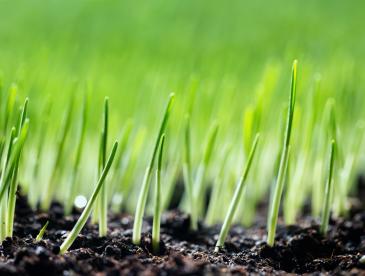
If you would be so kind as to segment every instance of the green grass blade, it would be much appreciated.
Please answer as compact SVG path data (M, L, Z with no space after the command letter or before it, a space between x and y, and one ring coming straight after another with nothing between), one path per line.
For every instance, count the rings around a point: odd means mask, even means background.
M4 195L8 188L10 184L10 180L17 161L21 153L26 139L28 134L29 124L29 119L26 119L20 134L19 137L15 138L14 141L13 148L10 155L7 165L5 169L1 175L0 182L0 203L4 196Z
M113 162L118 146L118 142L115 142L111 151L110 155L102 172L100 176L96 186L87 204L75 225L72 230L62 244L60 248L60 254L64 254L69 248L75 240L82 229L86 223L89 217L92 210L94 204L103 185L106 177Z
M161 138L158 155L158 163L156 173L155 197L154 215L153 218L152 239L152 246L154 254L158 254L160 250L160 231L161 209L161 171L162 165L163 151L165 139L164 133L161 137Z
M104 115L102 135L101 146L100 154L101 152L100 161L101 161L100 168L100 172L104 169L106 161L107 142L108 138L109 112L109 99L107 96L104 101ZM101 191L99 199L99 236L101 237L106 236L107 232L107 189L105 185L103 185L101 189Z
M151 177L151 173L155 162L158 145L162 135L165 131L170 114L174 99L174 94L172 93L169 98L164 114L163 118L157 137L151 159L150 163L146 169L140 193L139 194L135 215L133 230L133 243L137 245L140 244L143 216L146 204L149 188Z
M38 242L42 240L42 239L49 224L49 221L47 221L43 227L41 229L39 233L36 237L36 241Z
M323 236L327 233L330 216L331 207L330 209L331 202L331 196L333 188L333 171L334 167L335 153L336 145L335 140L331 140L331 146L329 162L328 173L328 178L326 183L325 192L325 198L323 206L321 224L320 228L320 232Z
M11 181L9 191L8 198L7 219L7 223L6 227L7 235L8 237L12 237L13 231L13 227L15 210L16 198L16 194L18 187L18 172L20 157L21 153L20 153L15 163ZM24 125L25 119L26 121L28 102L28 98L26 98L25 102L21 110L18 121L18 133L17 135L19 136Z
M290 141L294 112L296 93L297 66L296 59L293 63L291 83L291 89L289 99L289 104L287 118L285 134L283 147L280 162L279 169L274 192L272 200L269 211L268 232L267 242L269 246L274 246L275 237L277 222L279 211L280 203L284 186L285 178L288 164L289 156Z
M224 245L227 235L240 202L244 189L246 182L247 177L250 170L251 166L257 147L259 140L259 134L256 134L247 162L247 163L240 180L236 188L232 199L227 213L225 217L224 222L221 229L218 240L215 247L215 252L218 252L220 248Z

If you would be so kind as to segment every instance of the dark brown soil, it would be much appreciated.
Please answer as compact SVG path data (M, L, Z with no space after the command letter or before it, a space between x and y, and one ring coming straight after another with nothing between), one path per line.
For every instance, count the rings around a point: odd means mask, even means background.
M154 256L150 251L151 219L145 220L143 241L140 247L133 245L131 241L132 229L132 217L128 215L110 216L108 237L99 238L96 226L90 224L85 227L68 253L62 256L58 255L59 246L78 218L77 211L74 215L64 218L62 206L54 204L48 214L32 211L21 196L17 202L15 230L14 238L7 238L0 247L0 275L97 275L192 275L243 274L256 273L260 274L317 273L365 275L365 265L358 260L365 254L365 211L352 211L348 219L331 220L328 238L323 238L318 232L318 227L315 221L309 217L302 219L297 226L278 227L277 245L271 249L264 242L266 233L264 219L248 230L238 226L233 227L224 250L218 254L212 253L219 230L218 226L209 228L202 225L197 233L189 232L189 217L178 211L171 211L164 214L161 227L162 237L162 249L159 256ZM47 220L50 222L43 240L37 243L34 238Z

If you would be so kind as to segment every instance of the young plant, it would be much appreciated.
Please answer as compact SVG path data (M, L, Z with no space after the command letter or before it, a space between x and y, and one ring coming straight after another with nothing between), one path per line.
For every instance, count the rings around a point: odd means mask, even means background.
M45 190L42 197L40 206L42 210L46 211L50 207L55 188L57 177L60 170L63 152L66 140L70 129L72 118L73 108L74 102L74 98L72 97L68 105L65 117L62 123L61 130L58 137L57 143L56 156L55 161L51 170L51 176L49 180L46 185Z
M21 153L20 153L15 163L11 181L9 189L8 199L7 218L7 228L6 233L8 237L12 237L13 231L13 227L15 210L16 198L16 194L18 187L18 171ZM26 98L25 102L22 108L21 109L18 121L17 132L17 137L19 137L21 133L21 130L25 122L27 114L28 102L28 98Z
M154 165L157 153L159 142L162 136L165 131L170 114L174 99L174 94L172 93L169 98L160 127L155 144L151 159L149 165L147 166L139 195L136 209L134 222L133 229L133 243L136 245L140 245L143 216L146 204L148 192L152 174L152 170Z
M154 215L153 218L152 239L152 247L154 254L158 254L160 250L160 231L161 209L161 171L162 165L163 151L165 139L164 133L161 137L161 139L159 147L158 159L156 173L155 197Z
M290 141L292 125L294 114L296 91L297 69L297 59L293 62L291 84L291 89L289 98L289 102L285 134L284 142L282 150L279 168L278 175L276 180L276 184L272 200L269 211L271 213L269 214L267 243L270 247L274 245L277 222L279 211L280 203L283 191L286 175L288 165L290 146Z
M25 119L25 121L19 136L13 140L10 153L8 156L6 164L3 169L0 179L0 202L1 202L9 187L11 178L12 177L12 173L16 165L17 161L20 157L25 142L28 134L29 124L29 119ZM16 131L13 129L12 133Z
M336 150L335 140L331 140L331 146L329 162L328 173L328 177L325 188L325 198L322 211L322 216L320 230L320 232L323 236L327 233L330 216L330 212L331 210L330 206L331 202L331 198L333 191L333 172L335 156L335 148Z
M252 161L254 157L259 140L259 134L256 134L245 168L236 188L232 199L227 213L225 217L224 222L221 229L218 240L215 247L215 252L218 252L221 247L223 247L225 241L229 230L238 207L243 193L246 182L247 177L251 167Z
M79 137L76 150L75 157L72 169L71 176L70 184L68 189L69 193L66 199L65 204L65 214L67 215L71 213L74 199L75 197L77 185L76 186L76 181L78 174L83 149L84 145L85 135L86 130L87 110L87 102L86 95L83 100L81 116L80 129Z
M189 116L186 116L185 122L184 149L184 155L183 172L185 189L187 193L188 206L191 218L191 229L193 230L197 230L198 226L198 217L197 210L195 207L195 203L194 205L195 199L193 193L191 164L190 139L190 120Z
M28 134L29 124L29 120L25 119L23 127L21 129L20 134L16 137L16 132L15 127L12 129L10 137L7 156L4 163L2 172L0 178L0 201L1 205L0 218L1 225L0 230L0 239L3 240L9 233L9 216L13 215L12 216L12 221L14 218L13 213L11 214L8 212L14 211L9 208L8 201L8 197L13 197L9 193L10 185L15 182L13 176L15 171L18 167L18 162L20 158L24 144ZM12 198L11 202L14 202L16 200ZM10 222L12 228L13 221Z
M118 145L118 142L115 142L111 151L110 155L102 172L100 176L96 186L87 204L78 220L72 230L62 244L60 248L60 254L64 254L69 248L75 240L82 229L86 223L88 218L89 217L95 202L104 183L106 177L113 162Z
M39 233L36 237L36 241L38 242L41 241L47 228L49 224L49 221L47 221L43 227L41 229Z
M104 112L103 129L101 135L101 145L99 153L99 176L106 165L106 158L107 144L108 136L109 114L109 99L106 97L104 101ZM101 191L99 199L99 236L101 237L106 236L107 232L107 190L104 184L101 188Z
M2 241L6 236L6 225L7 211L8 205L7 207L8 199L8 195L9 194L5 193L4 198L0 198L0 240ZM16 131L15 127L13 127L10 134L7 150L7 153L3 164L1 178L0 182L1 184L0 188L1 187L5 186L9 180L4 180L3 178L3 174L5 171L9 163L10 155L11 157L13 143L16 135ZM12 176L11 174L10 177Z

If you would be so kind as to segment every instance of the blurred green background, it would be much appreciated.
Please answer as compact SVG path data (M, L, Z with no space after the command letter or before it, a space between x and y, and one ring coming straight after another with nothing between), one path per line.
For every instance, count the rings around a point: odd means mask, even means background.
M218 149L229 142L241 150L243 116L247 106L254 105L262 90L270 90L267 97L271 99L262 112L262 124L266 153L260 164L262 169L268 168L268 178L272 177L273 164L277 154L278 140L282 118L282 110L289 92L291 63L295 59L299 60L298 108L301 115L294 130L298 153L292 155L300 155L303 133L309 133L303 128L311 105L307 96L318 74L322 75L321 94L314 108L322 111L328 97L332 97L338 102L336 114L343 133L347 133L364 114L363 107L365 43L364 26L365 2L336 0L276 1L155 0L151 1L55 1L0 1L0 70L5 90L15 81L19 87L19 103L28 95L30 99L30 114L33 137L28 146L29 152L36 141L38 124L46 97L52 97L50 137L57 132L70 95L76 94L76 103L80 104L84 91L89 95L88 137L83 166L90 168L83 172L85 179L92 179L97 163L97 135L100 131L103 97L110 96L111 139L119 136L127 120L132 118L134 134L130 148L134 150L138 142L141 149L135 151L135 182L139 183L151 151L164 105L170 92L176 92L176 103L170 124L171 134L167 135L169 158L177 166L182 150L181 120L186 112L189 91L196 85L197 92L192 115L193 158L196 165L200 162L204 139L211 124L216 120L219 124ZM242 162L242 151L234 150L230 169L239 174ZM69 160L75 146L71 139L66 150L65 160ZM214 178L216 167L222 166L218 157L213 160L210 177ZM77 136L78 108L75 113L72 138ZM345 150L353 141L345 137L341 144ZM49 138L48 143L51 148L55 139Z
M185 1L167 0L145 1L0 1L0 66L5 84L15 80L20 83L22 95L29 95L33 104L48 93L61 100L59 106L65 106L64 97L69 91L72 81L90 81L93 86L93 104L100 106L104 95L110 95L115 112L124 119L147 104L142 98L157 97L157 108L151 108L151 113L155 113L169 92L184 93L192 74L205 84L201 104L210 103L208 97L213 94L224 93L220 88L223 81L228 82L232 88L243 94L249 94L255 86L265 65L273 60L290 68L291 61L297 57L302 64L310 64L314 72L324 72L329 64L340 68L351 61L361 70L364 59L365 39L363 32L363 13L365 4L361 1L237 1Z

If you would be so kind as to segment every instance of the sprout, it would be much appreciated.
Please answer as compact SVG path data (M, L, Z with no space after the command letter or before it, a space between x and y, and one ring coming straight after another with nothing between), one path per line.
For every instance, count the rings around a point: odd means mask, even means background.
M322 211L322 216L320 230L321 235L325 235L328 229L329 220L330 216L330 210L331 196L333 192L333 172L335 156L335 140L331 140L331 146L329 162L328 173L328 177L325 188L325 198Z
M159 144L158 162L156 172L155 198L154 215L153 219L152 238L152 247L154 254L158 254L160 250L160 231L161 209L161 173L162 163L163 151L165 139L164 133L161 137L160 146Z
M252 161L254 157L258 143L259 139L259 134L256 134L246 165L242 175L237 185L227 213L225 217L224 222L221 229L218 240L215 247L215 252L218 252L221 247L223 246L225 241L233 219L237 210L246 182L247 177L251 167Z
M146 204L152 172L156 157L159 143L161 137L165 131L170 114L174 98L174 93L170 94L168 104L167 104L156 141L150 162L146 170L142 184L141 190L139 194L135 215L133 230L133 244L140 245L142 225L144 211Z
M273 246L274 244L277 222L281 198L284 186L285 179L288 165L290 146L290 141L292 125L294 114L295 103L296 89L297 67L297 63L296 59L293 63L291 85L291 90L289 98L289 102L285 135L281 156L278 174L274 193L270 207L269 211L268 232L267 242L269 246Z
M36 241L39 242L41 239L42 241L42 239L47 228L49 224L49 221L47 221L43 227L41 229L39 233L36 237Z
M99 176L106 164L106 155L107 147L109 116L109 99L105 97L104 106L104 113L103 128L101 136L101 145L99 153ZM107 232L107 190L105 186L102 186L100 195L99 200L99 236L106 236Z
M72 230L62 244L60 248L60 254L64 254L69 248L75 240L82 229L86 223L88 218L89 217L95 202L104 183L106 177L113 162L118 145L118 142L115 142L112 149L109 157L96 185L96 186L86 206L75 225Z
M13 230L14 216L15 210L16 198L16 194L18 186L18 171L21 153L21 151L16 161L12 175L11 183L9 189L8 199L7 218L7 236L12 238ZM28 98L26 98L25 102L21 110L18 121L17 132L18 130L17 137L19 137L20 136L22 127L23 127L26 119L27 113L28 102ZM14 137L13 142L15 138Z

